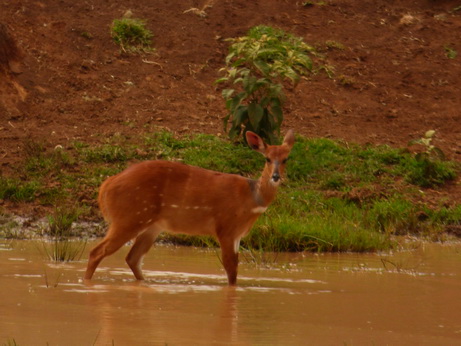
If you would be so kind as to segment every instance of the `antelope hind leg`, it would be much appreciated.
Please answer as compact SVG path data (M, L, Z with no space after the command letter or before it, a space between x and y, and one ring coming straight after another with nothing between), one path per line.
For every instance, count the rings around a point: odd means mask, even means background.
M142 267L142 259L146 253L150 250L160 232L160 230L154 227L151 227L146 230L137 237L134 244L131 249L126 258L126 261L133 273L137 280L144 280L141 267Z

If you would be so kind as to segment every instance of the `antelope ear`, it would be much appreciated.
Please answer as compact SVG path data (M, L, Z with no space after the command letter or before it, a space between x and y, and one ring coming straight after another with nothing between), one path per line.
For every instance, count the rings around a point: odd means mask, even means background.
M248 144L252 149L264 154L267 146L263 140L255 133L247 130L246 135L246 139Z
M290 150L293 146L295 141L294 133L292 129L290 129L286 134L283 141L283 144L289 147Z

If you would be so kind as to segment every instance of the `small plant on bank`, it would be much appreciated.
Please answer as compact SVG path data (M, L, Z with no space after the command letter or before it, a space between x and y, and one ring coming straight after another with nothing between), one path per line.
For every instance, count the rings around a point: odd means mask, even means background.
M419 153L414 156L418 159L423 157L437 159L441 160L445 160L445 155L441 149L433 145L432 142L435 137L436 130L430 130L425 132L424 136L418 139L410 141L410 145L418 144L423 146L426 150L422 153Z
M128 52L135 53L152 51L151 42L153 35L151 31L146 28L145 20L133 18L123 18L121 19L117 19L112 22L111 31L111 35L116 44L118 44L124 52Z
M346 48L342 43L332 40L329 40L325 41L325 48L333 50L333 49L340 50L344 50Z
M425 133L423 137L412 141L408 144L412 145L416 144L424 146L425 151L415 154L415 160L409 170L408 178L411 183L424 187L431 187L445 183L446 181L453 180L456 176L456 172L453 163L445 161L445 156L442 150L432 144L435 134L435 130L430 130Z
M224 126L227 132L227 127L230 121L229 137L233 139L240 135L244 137L246 132L250 130L257 133L269 143L275 143L279 134L283 118L282 106L284 101L283 82L288 80L295 86L299 81L302 74L312 71L313 67L314 48L304 43L302 39L291 35L281 30L266 26L256 26L249 30L246 36L230 39L229 53L226 58L226 66L220 70L226 75L215 82L220 83L227 83L230 87L223 90L222 95L225 100L228 113L224 119Z
M319 6L324 6L326 5L325 1L320 1L316 2L312 1L304 1L300 4L304 7L312 7L316 5Z
M450 59L455 59L457 57L458 53L453 47L449 45L445 45L444 48L446 57Z

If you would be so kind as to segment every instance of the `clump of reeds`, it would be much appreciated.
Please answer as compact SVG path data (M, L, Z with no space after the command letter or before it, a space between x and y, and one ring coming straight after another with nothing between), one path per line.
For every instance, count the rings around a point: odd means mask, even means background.
M42 241L42 247L46 256L51 260L57 262L67 262L80 260L88 241L77 238L76 240L72 235L72 224L79 219L78 218L80 212L77 207L66 208L64 207L57 207L52 215L48 215L48 227L46 232L50 237L49 241L46 240Z

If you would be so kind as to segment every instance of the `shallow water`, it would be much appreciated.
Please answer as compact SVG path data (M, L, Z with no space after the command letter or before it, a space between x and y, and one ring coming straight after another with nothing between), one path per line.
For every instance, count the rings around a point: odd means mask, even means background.
M227 288L224 272L214 251L190 248L155 246L145 260L144 267L147 280L143 283L135 282L123 259L129 248L125 247L101 263L90 286L81 282L88 251L94 244L89 244L82 261L56 265L46 260L36 243L21 241L0 241L0 345L14 340L18 345L139 345L165 344L304 345L461 345L461 245L425 245L416 250L392 255L374 254L361 255L355 254L281 254L269 269L249 263L240 263L238 288Z

